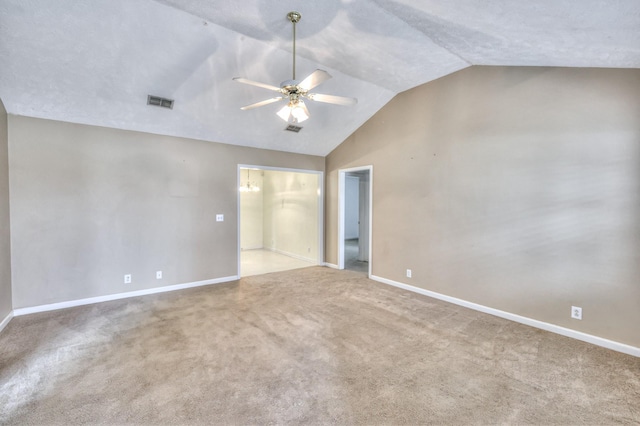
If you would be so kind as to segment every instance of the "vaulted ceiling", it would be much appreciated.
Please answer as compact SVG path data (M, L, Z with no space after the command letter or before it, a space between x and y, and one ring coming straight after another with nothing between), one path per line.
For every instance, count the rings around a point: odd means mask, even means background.
M640 68L640 2L636 0L331 0L243 0L0 0L0 95L9 113L14 114L315 155L326 155L398 93L472 65L549 66ZM232 81L238 76L278 86L292 77L292 26L285 16L294 9L303 15L297 27L297 79L321 68L334 76L313 91L358 98L357 105L348 107L308 102L311 118L303 123L300 133L284 132L285 122L275 115L280 103L242 112L239 107L272 97L274 92ZM175 99L173 110L146 105L148 94Z

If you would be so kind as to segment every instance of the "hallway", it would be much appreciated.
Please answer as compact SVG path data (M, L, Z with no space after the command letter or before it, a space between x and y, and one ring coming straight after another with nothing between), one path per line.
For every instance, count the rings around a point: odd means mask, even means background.
M360 272L368 274L368 262L358 260L358 250L359 238L349 239L345 240L345 264L344 262L345 269L352 271Z

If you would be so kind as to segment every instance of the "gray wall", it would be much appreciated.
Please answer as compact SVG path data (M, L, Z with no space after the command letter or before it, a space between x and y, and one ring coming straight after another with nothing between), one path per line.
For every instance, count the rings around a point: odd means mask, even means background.
M9 116L9 133L12 230L13 305L18 308L237 275L237 167L239 163L281 167L324 170L324 158L226 145L186 139L23 117ZM123 284L123 274L133 274L133 284ZM214 221L217 213L225 214L225 222ZM163 270L164 279L155 279L155 270Z
M0 99L0 322L11 312L12 308L11 258L10 243L9 177L8 164L8 119L6 109Z
M337 195L338 169L373 164L373 274L479 304L640 347L640 85L640 70L473 67L400 94L327 157L327 209L326 262L337 263ZM583 307L583 321L570 320L570 305ZM414 278L406 278L405 269L412 268Z
M344 231L345 235L345 239L354 239L359 237L359 200L360 196L359 191L360 182L358 176L351 176L347 175L345 181L345 226Z

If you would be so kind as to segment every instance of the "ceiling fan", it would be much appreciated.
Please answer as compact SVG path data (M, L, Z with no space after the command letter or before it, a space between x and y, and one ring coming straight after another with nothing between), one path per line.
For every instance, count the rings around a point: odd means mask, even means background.
M287 14L287 18L293 25L293 78L282 82L279 87L238 77L232 79L239 82L263 88L280 93L277 97L272 98L249 105L241 108L243 110L248 110L284 100L288 101L287 105L277 112L277 115L286 121L293 124L302 122L309 118L310 114L304 102L305 99L326 103L349 106L357 103L357 99L353 98L315 93L308 92L332 77L327 71L318 69L301 81L296 80L296 24L301 20L301 14L297 12L293 11Z

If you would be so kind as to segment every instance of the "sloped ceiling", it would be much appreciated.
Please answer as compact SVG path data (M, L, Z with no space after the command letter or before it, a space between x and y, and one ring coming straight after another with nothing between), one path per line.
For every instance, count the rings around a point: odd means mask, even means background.
M636 0L486 0L322 0L246 0L238 3L226 0L0 0L0 95L9 113L255 147L318 155L326 155L398 93L472 65L501 65L640 68L640 2ZM313 91L359 98L357 106L347 107L308 102L311 116L299 134L283 131L286 123L274 114L283 105L275 104L244 112L238 108L273 96L273 92L231 81L238 76L275 85L292 77L291 26L285 15L294 9L303 15L297 27L297 79L323 68L334 77ZM173 111L145 105L148 93L175 99Z

